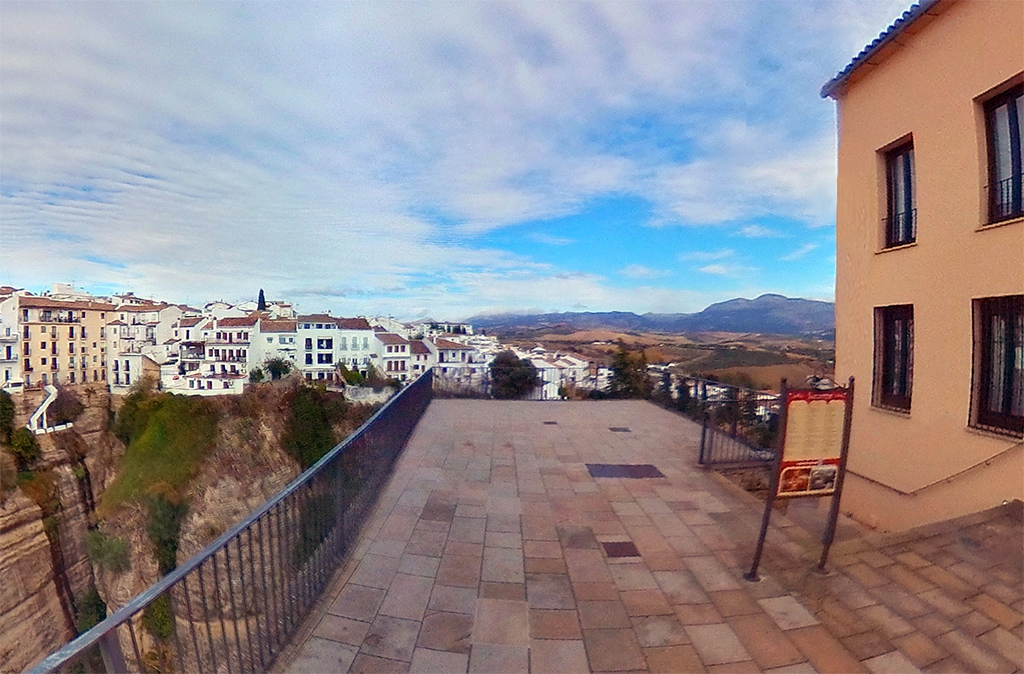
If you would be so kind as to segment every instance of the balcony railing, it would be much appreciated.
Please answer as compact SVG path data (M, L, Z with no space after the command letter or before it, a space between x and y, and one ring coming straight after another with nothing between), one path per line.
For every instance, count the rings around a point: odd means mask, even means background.
M1024 215L1024 175L1018 174L986 186L986 199L989 205L989 219L991 223Z
M73 316L39 316L39 322L52 323L81 323L81 318Z
M41 661L32 672L47 672L98 668L100 651L103 666L108 672L151 671L155 660L163 672L244 672L267 671L318 598L358 534L360 526L386 482L393 465L431 399L432 377L429 371L390 400L360 428L270 500L193 557L83 635ZM159 613L165 617L161 635L154 635L143 625L155 623L142 617Z
M885 237L885 248L909 244L916 241L916 209L911 209L902 213L896 213L882 220Z

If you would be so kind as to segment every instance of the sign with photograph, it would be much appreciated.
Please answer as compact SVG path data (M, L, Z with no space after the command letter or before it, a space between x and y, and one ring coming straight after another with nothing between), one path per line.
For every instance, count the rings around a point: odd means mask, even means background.
M786 390L786 420L777 486L777 497L827 496L835 492L843 444L843 436L847 399L847 389L829 390Z

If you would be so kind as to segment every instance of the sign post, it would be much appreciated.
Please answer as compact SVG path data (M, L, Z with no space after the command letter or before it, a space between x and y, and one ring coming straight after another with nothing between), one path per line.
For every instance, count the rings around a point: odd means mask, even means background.
M824 547L817 569L823 573L829 549L834 538L848 451L854 386L854 379L850 377L848 388L818 389L789 389L783 379L781 387L782 409L780 423L779 449L774 460L769 493L765 506L760 533L751 570L743 576L750 581L759 581L758 569L768 529L772 507L777 498L792 498L832 496L829 520L822 540Z

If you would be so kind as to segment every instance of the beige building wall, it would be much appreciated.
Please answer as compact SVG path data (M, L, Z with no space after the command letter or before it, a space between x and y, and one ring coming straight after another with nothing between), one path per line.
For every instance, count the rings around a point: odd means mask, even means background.
M841 508L862 521L885 530L898 530L985 509L1024 496L1024 448L1020 439L970 427L973 357L972 299L1024 293L1024 218L989 226L984 188L989 178L983 101L1024 78L1024 3L963 0L938 4L939 16L925 16L912 23L887 53L858 68L845 90L837 93L839 128L836 316L837 338L836 374L839 381L855 375L857 383L847 482ZM913 388L910 414L894 413L871 404L874 362L874 307L913 304ZM884 251L882 220L886 215L886 177L884 151L912 135L915 156L917 225L916 243Z

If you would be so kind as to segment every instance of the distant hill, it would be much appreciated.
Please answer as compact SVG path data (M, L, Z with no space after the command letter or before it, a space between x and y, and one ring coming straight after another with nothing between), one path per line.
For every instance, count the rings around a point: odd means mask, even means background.
M492 330L536 329L541 328L582 330L597 329L615 329L621 331L682 333L715 331L767 333L768 334L833 336L835 327L833 303L799 298L789 298L775 294L764 294L752 300L739 298L710 305L701 312L686 314L663 314L649 313L641 315L630 312L572 312L537 314L504 314L475 316L467 320L476 327Z

